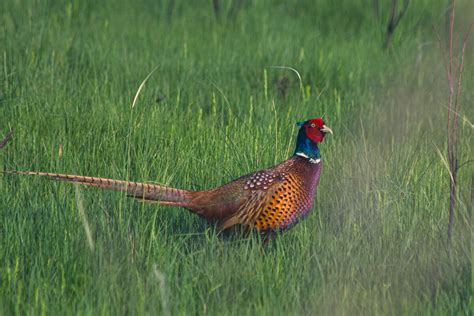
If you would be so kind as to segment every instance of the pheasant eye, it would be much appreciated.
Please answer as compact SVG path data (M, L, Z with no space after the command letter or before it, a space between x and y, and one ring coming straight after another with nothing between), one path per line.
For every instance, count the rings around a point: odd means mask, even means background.
M316 127L315 123L312 123L311 126L312 128Z

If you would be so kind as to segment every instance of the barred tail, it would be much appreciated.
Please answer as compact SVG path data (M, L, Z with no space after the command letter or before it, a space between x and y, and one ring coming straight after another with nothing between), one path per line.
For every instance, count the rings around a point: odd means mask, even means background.
M145 202L158 202L167 205L187 206L190 202L193 191L183 190L156 184L144 183L129 181L116 180L105 178L83 176L44 172L24 171L3 171L3 173L10 174L33 175L46 177L57 180L81 184L111 190L127 192L129 196L133 197Z

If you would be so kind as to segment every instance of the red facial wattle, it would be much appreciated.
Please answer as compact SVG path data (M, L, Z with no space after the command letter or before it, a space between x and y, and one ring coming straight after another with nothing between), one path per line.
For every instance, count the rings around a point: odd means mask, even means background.
M324 126L324 121L320 118L315 118L304 123L306 136L312 141L316 143L321 142L322 142L324 138L324 134L321 130L325 125Z
M315 143L322 142L324 138L324 134L316 127L312 128L313 127L305 127L305 132L308 138Z

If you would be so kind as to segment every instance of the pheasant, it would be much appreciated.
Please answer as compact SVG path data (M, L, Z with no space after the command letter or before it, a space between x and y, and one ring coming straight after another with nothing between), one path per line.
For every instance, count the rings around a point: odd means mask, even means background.
M63 181L76 183L106 189L122 191L143 202L155 202L165 205L182 207L209 221L218 223L220 232L233 226L240 225L246 228L256 230L262 234L285 230L291 227L308 214L313 204L321 172L321 159L318 144L323 141L326 133L332 133L331 129L326 126L320 117L303 122L296 123L299 127L294 155L278 165L243 176L219 187L201 191L184 190L157 184L143 183L102 178L43 172L23 171L14 171L10 173L43 176Z

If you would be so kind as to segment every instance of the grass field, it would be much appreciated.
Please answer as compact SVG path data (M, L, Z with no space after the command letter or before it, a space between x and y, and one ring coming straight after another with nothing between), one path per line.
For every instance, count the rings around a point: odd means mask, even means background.
M23 314L178 314L243 315L360 314L470 314L472 309L471 224L471 183L474 170L472 160L460 169L458 205L452 242L447 241L449 189L447 171L437 150L446 155L447 86L440 49L432 27L438 29L444 38L446 1L414 0L394 33L391 49L382 50L389 1L381 1L380 18L374 12L371 1L250 1L222 1L217 18L210 1L39 1L5 0L0 5L0 135L14 128L14 141L0 151L1 169L48 171L157 182L183 188L202 189L215 186L252 171L278 163L292 154L296 133L295 122L323 115L335 134L321 145L324 166L316 204L309 217L262 250L261 241L255 236L225 239L216 234L216 228L182 209L136 203L124 195L26 176L0 175L0 315ZM470 40L466 55L462 97L460 163L467 162L474 157L472 124L474 116L474 39ZM455 35L460 37L472 18L474 2L458 0ZM157 70L147 82L134 108L130 106L141 81L157 66ZM302 90L294 73L270 66L293 66L302 74Z

